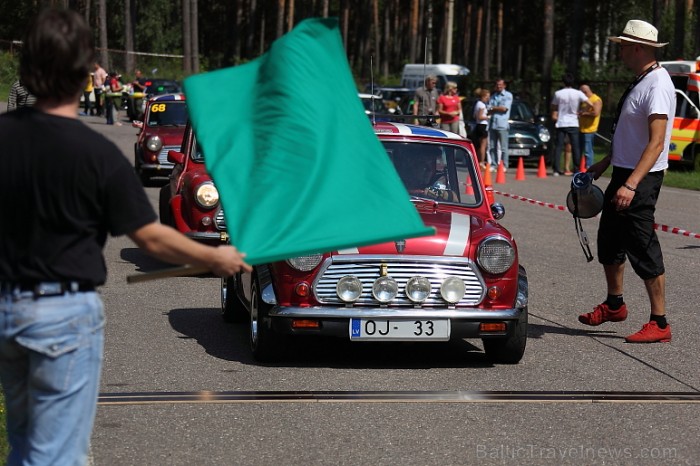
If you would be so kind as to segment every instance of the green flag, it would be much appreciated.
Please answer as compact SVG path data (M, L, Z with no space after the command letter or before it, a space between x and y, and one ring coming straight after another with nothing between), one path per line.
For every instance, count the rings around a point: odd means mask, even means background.
M197 140L205 154L205 164L219 191L232 244L247 254L246 260L253 265L304 255L433 234L422 222L382 145L378 140L357 94L335 19L310 19L302 22L289 33L276 41L266 54L247 64L192 76L184 81L190 116Z

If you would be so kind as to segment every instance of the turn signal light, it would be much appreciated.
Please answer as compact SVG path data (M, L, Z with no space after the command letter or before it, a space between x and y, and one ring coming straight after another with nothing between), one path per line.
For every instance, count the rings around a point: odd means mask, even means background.
M310 287L308 283L304 282L299 282L295 287L295 292L297 296L304 297L310 296L309 295L310 291Z
M488 289L487 294L488 298L491 300L496 300L501 296L502 292L501 288L497 286L493 286Z
M505 332L507 327L505 322L501 322L499 323L481 323L480 326L480 332Z
M320 328L320 322L316 320L304 319L294 319L291 324L292 328L300 328L298 329L305 328Z

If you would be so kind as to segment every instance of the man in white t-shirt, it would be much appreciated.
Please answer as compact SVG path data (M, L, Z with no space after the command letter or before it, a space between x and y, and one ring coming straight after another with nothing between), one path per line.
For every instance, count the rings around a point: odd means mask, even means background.
M605 193L605 199L597 238L599 262L603 264L607 286L607 299L591 312L578 316L581 323L595 326L609 321L614 322L626 320L627 308L623 299L624 264L627 258L635 273L644 281L651 308L650 320L638 332L625 338L628 343L670 342L672 329L666 320L665 299L665 269L660 245L654 229L654 213L668 159L668 151L676 106L674 86L667 71L655 59L655 50L668 44L658 42L656 28L645 21L629 20L621 36L609 38L619 44L621 60L637 77L622 98L613 128L613 139L611 153L587 170L597 179L611 164L613 168L610 182Z
M568 73L563 76L564 88L555 92L551 105L551 117L555 124L557 137L553 163L553 175L557 176L564 173L560 168L562 150L564 145L567 134L572 148L574 165L573 169L575 173L579 171L581 153L579 139L580 134L578 117L579 107L582 103L588 103L592 107L593 105L582 91L573 88L575 80L572 74ZM568 171L568 166L564 168Z

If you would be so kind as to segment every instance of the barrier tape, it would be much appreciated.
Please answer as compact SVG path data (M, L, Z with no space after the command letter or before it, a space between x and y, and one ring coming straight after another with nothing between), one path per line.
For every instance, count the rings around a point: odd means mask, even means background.
M521 201L562 211L568 211L566 206L543 202L517 195L502 192L497 190L493 190L494 193L517 200L521 200ZM695 233L680 228L654 223L654 229L656 230L692 238L700 239L700 233Z

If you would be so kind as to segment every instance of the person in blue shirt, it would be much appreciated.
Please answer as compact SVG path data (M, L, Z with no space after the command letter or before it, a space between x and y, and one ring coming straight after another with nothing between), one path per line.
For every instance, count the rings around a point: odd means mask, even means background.
M513 101L513 96L510 92L506 90L506 84L503 79L499 78L495 81L495 89L490 98L488 105L488 109L490 118L489 125L489 141L491 170L494 172L500 161L503 162L504 169L507 170L509 159L508 146L509 124L510 113Z

